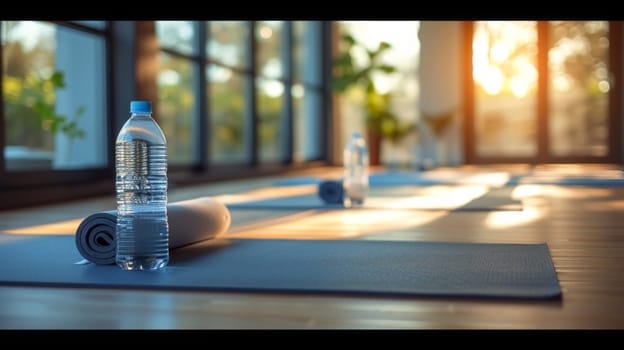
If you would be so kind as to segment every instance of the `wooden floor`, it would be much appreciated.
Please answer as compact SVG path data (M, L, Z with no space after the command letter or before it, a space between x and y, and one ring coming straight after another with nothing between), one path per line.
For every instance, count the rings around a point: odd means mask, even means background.
M317 210L291 211L278 217L269 212L254 210L237 210L232 212L233 224L227 235L232 237L316 239L417 240L471 242L548 243L563 293L561 301L524 301L434 298L394 298L303 295L90 289L86 288L33 288L0 286L0 328L127 329L145 328L220 329L289 329L293 328L360 329L624 329L624 187L587 187L525 184L509 188L509 194L523 202L523 211L447 211L353 210L330 211ZM96 211L114 209L114 198L99 198L91 200L22 210L0 212L0 233L72 233L81 218ZM258 196L270 194L272 190L267 190L274 178L251 181L240 181L187 188L173 188L170 192L170 202L200 196L213 196L227 201L229 195L243 192ZM434 186L425 190L445 194L449 186ZM380 194L383 190L374 189L370 195ZM303 187L288 188L294 193ZM336 174L336 168L324 174ZM489 184L488 191L498 186ZM546 172L558 171L547 167ZM469 173L476 169L465 167Z

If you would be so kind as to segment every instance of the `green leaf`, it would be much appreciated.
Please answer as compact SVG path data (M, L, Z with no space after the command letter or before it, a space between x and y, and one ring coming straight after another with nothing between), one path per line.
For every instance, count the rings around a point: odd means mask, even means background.
M385 50L391 48L391 45L387 42L383 41L379 43L378 51L380 52Z
M63 88L65 87L64 78L64 73L61 71L55 71L49 80L52 82L55 88Z
M397 70L397 68L393 66L386 64L384 64L377 66L377 70L378 69L385 73L392 74L390 73L395 73Z
M342 37L343 42L347 43L350 47L351 46L355 45L356 41L353 36L352 36L349 34L343 34Z
M76 111L76 118L80 117L85 113L86 109L83 105L82 105L78 107Z
M50 115L50 119L54 124L58 124L60 125L66 123L67 118L65 116L52 113L54 114Z
M32 108L36 113L36 114L40 121L47 120L53 120L54 116L54 111L52 107L53 106L48 105L41 101L38 101L33 104Z
M351 55L347 52L346 53L342 53L342 54L335 58L334 63L335 66L343 67L343 68L347 67L352 66L353 63Z
M332 80L332 90L338 92L343 92L347 90L352 83L351 79L340 78L336 78Z
M56 123L51 123L50 126L50 130L54 135L58 130L58 124Z

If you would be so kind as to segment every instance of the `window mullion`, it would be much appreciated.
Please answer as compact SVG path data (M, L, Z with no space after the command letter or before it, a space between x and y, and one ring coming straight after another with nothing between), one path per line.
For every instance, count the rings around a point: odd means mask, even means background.
M5 161L4 157L5 141L5 129L4 106L4 89L0 89L0 178L4 175L5 171ZM3 21L0 21L0 67L4 67L3 58L3 47L2 43L3 39L2 33L4 24ZM3 84L4 68L0 72L0 87L4 86Z
M282 160L284 164L293 163L294 143L293 97L291 93L293 81L293 58L293 25L292 21L286 21L283 28L281 50L282 61L284 66L283 72L285 89L284 88L283 109L282 113L283 119L282 127L283 129L282 139L284 151Z
M338 146L334 144L339 137L339 125L336 120L333 120L333 99L331 85L333 62L332 49L333 45L332 26L332 21L323 21L321 24L321 43L317 54L321 62L321 84L320 88L321 94L320 126L320 130L325 131L320 133L321 137L321 143L320 154L321 158L327 160L331 163L337 163L340 158L334 160L335 148Z
M246 63L250 72L248 77L246 87L245 102L247 114L245 120L248 123L249 127L248 131L245 136L248 147L247 152L250 156L250 166L257 166L259 162L259 118L257 106L256 89L256 77L257 73L256 64L257 45L255 35L255 29L256 25L255 21L250 21L248 29L249 29L248 42L247 41L249 55L247 57L247 61Z
M198 111L197 115L198 119L195 133L197 138L197 142L195 147L199 147L198 153L199 157L198 165L200 169L204 169L210 166L210 142L207 141L211 134L211 124L210 120L211 116L209 106L210 108L209 88L206 77L206 44L208 39L208 30L209 22L205 21L199 21L196 25L197 30L198 48L197 54L199 58L198 67L198 81L196 85L198 93L197 104Z
M538 79L537 122L537 129L538 145L537 158L538 162L544 162L549 156L549 147L548 114L549 110L548 101L548 30L549 25L548 21L537 21L537 28L538 53L537 62Z
M116 104L120 101L115 94L115 90L114 85L116 81L115 76L115 65L114 61L115 55L115 47L113 37L113 25L111 21L106 21L105 29L106 33L105 40L106 61L105 64L106 94L105 98L107 107L105 113L107 132L106 142L105 146L107 151L107 168L111 176L114 172L115 154L114 145L115 147L115 140L113 137L116 131L115 127L116 123Z

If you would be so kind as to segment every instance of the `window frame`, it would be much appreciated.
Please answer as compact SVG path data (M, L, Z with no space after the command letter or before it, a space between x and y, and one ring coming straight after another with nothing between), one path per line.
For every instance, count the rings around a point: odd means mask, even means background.
M622 23L618 21L608 21L609 29L609 50L608 59L610 72L614 78L614 83L608 95L609 108L607 124L609 133L607 141L608 151L605 156L577 155L554 155L550 153L549 144L550 140L548 123L549 119L548 78L548 37L549 21L536 21L538 54L537 61L538 79L536 117L537 132L536 137L537 152L535 156L511 156L499 155L489 156L479 155L476 148L477 135L476 126L476 98L473 75L473 66L472 59L473 53L474 21L465 21L463 27L464 33L463 44L466 55L463 62L464 86L464 111L465 119L463 139L464 158L466 164L523 163L531 164L548 163L620 163L622 158L622 132L621 109L622 85L619 78L622 74L622 38L623 32Z
M198 127L197 133L199 152L199 159L189 164L170 165L170 170L178 181L186 182L190 178L182 173L190 170L196 172L192 178L215 178L212 174L220 172L236 173L236 169L247 174L251 170L250 176L261 175L268 169L275 171L285 170L289 168L303 168L316 165L320 163L326 164L328 160L328 145L329 135L322 133L319 142L319 157L297 162L294 158L294 96L292 96L292 86L296 83L294 77L295 66L293 49L295 37L294 30L294 21L283 20L282 25L280 57L284 65L282 77L268 77L259 72L257 64L258 46L256 31L259 21L246 21L247 60L243 66L229 65L207 54L207 50L211 21L192 21L196 32L193 45L196 49L193 55L168 47L159 47L159 53L163 52L174 57L188 60L199 67L198 86L194 87L198 93L199 98L197 107L199 111L195 116ZM245 136L248 147L246 151L247 161L236 162L223 164L214 162L211 158L210 145L206 137L201 137L202 134L210 134L212 116L210 111L211 101L207 79L206 68L212 65L233 71L246 81L244 95L246 108L244 117L249 130ZM278 160L262 161L260 155L259 125L261 121L258 109L259 92L256 83L262 79L278 80L284 85L284 97L282 103L282 127L285 132L281 134L284 151ZM331 74L329 63L330 50L320 50L318 59L321 67L320 85L316 85L301 81L305 89L309 88L320 94L323 105L327 106L329 99L329 81ZM322 108L319 117L319 130L327 130L330 108ZM330 42L326 34L329 24L321 21L321 47L327 47ZM265 169L256 171L253 169Z
M283 54L289 57L291 68L290 80L284 82L290 106L286 105L289 122L286 144L289 145L284 159L276 162L259 162L258 122L256 80L259 76L256 71L255 60L255 21L249 21L247 46L250 53L247 57L250 65L244 69L229 66L208 57L205 48L207 36L205 21L193 21L205 30L198 30L197 40L203 44L197 52L196 59L200 60L199 77L195 88L198 93L196 123L198 141L192 147L199 147L198 160L188 165L169 166L169 179L173 187L210 182L279 174L286 171L303 169L331 164L332 136L331 132L332 102L329 82L331 78L331 22L321 20L321 46L323 50L318 51L320 68L320 86L311 87L320 92L321 104L318 123L321 133L319 140L319 157L296 162L294 158L293 104L292 87L294 83L294 54L291 50ZM155 21L106 21L102 29L70 21L44 21L52 24L103 36L105 52L106 105L106 126L109 137L106 143L107 157L106 166L84 169L60 170L46 169L42 170L6 171L4 155L5 136L4 97L0 96L0 197L0 210L9 210L23 207L96 196L114 194L114 137L127 119L128 113L127 99L148 98L154 92L149 92L137 78L137 69L146 61L138 59L142 34L139 25L150 22L155 26ZM248 143L249 161L233 164L214 164L210 162L210 152L206 137L200 137L209 133L210 123L208 89L205 67L209 64L216 64L250 76L251 83L245 89L245 103L253 107L245 114L245 122L250 124L251 132L244 136L250 138ZM294 40L293 21L284 21L290 29L290 49ZM167 49L167 53L176 55L175 50ZM2 49L0 45L0 64L2 64ZM134 77L129 85L128 77ZM0 73L0 87L3 80Z
M113 170L113 159L110 151L113 146L110 136L104 146L107 151L107 160L105 166L80 169L64 169L60 170L48 169L26 170L15 170L7 171L4 155L5 141L5 122L4 97L3 92L0 99L0 210L10 208L81 197L87 193L94 194L100 194L109 191L104 181L112 176ZM110 21L105 21L105 26L101 29L69 21L40 21L98 36L104 40L105 53L104 62L105 89L106 93L105 103L111 107L114 102L113 92L112 61L112 27ZM107 131L111 136L114 108L108 108L105 115ZM2 45L0 45L0 64L3 64L3 53ZM0 86L2 86L4 75L0 71ZM0 22L0 26L5 24Z

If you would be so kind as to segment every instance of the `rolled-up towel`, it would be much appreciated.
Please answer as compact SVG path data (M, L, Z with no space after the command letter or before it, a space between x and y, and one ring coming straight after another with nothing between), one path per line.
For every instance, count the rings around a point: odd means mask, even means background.
M342 204L343 202L344 191L342 182L333 180L327 180L322 182L319 186L318 194L321 199L327 204Z
M169 248L173 249L204 240L213 238L226 232L231 223L230 213L225 205L209 197L202 197L195 199L170 203L167 206L169 229ZM117 214L116 210L95 213L85 218L77 228L75 241L79 252L86 259L97 264L115 264L116 244L115 239Z

